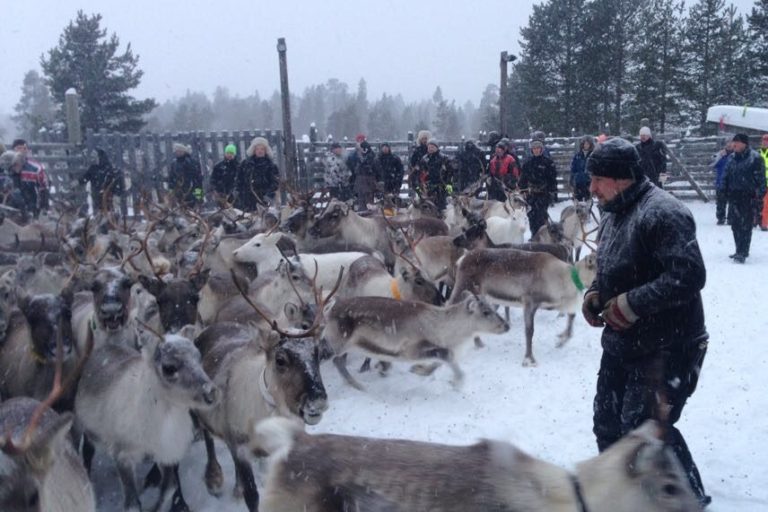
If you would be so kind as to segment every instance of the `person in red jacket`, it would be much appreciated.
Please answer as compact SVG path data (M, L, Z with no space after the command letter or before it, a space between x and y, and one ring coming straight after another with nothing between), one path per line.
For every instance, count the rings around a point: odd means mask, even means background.
M508 199L504 188L512 189L516 188L518 180L520 176L520 171L516 159L512 155L508 153L508 149L505 143L500 141L496 144L495 153L489 165L489 174L488 199L493 199L504 202Z
M47 212L49 205L49 200L48 181L44 167L40 162L30 158L30 151L26 140L22 139L15 139L12 144L13 150L22 155L24 159L25 163L21 173L21 177L22 187L26 187L29 191L29 197L31 201L34 196L34 204L30 204L30 210L36 219L40 212Z

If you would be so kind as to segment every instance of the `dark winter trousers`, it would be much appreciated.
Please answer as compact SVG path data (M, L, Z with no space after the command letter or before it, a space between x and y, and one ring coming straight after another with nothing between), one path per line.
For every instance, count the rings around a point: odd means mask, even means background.
M441 184L434 185L430 184L427 189L428 198L435 204L439 211L444 211L446 207L447 203L447 194L443 185Z
M528 194L527 200L530 208L528 214L529 224L532 236L534 236L541 227L547 224L548 216L547 212L550 202L550 195L547 193L540 194L538 193Z
M764 200L763 196L755 198L754 203L755 213L754 226L768 227L768 226L763 226L762 221Z
M754 215L754 201L752 197L730 195L728 199L730 209L729 213L735 244L735 253L747 257L749 254L752 234Z
M682 465L697 496L701 498L705 494L700 475L681 433L673 425L678 421L687 399L695 390L708 343L703 341L671 352L662 352L642 358L627 361L603 352L597 383L597 391L594 402L594 427L598 448L601 452L648 419L657 417L658 401L661 397L669 409L667 436L666 442L673 448ZM657 388L663 386L662 391Z
M718 222L725 222L727 219L727 208L728 198L726 192L722 190L716 190L716 218Z

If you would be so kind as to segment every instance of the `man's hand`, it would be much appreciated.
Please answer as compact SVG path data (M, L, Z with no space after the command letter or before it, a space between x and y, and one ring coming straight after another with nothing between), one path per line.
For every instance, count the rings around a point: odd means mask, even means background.
M589 325L595 327L602 327L604 324L603 320L600 316L599 293L596 291L590 291L585 295L582 306L582 314Z
M618 296L611 299L607 302L602 312L602 320L610 326L614 331L623 331L629 329L639 318L634 312L629 304L626 293L623 293Z

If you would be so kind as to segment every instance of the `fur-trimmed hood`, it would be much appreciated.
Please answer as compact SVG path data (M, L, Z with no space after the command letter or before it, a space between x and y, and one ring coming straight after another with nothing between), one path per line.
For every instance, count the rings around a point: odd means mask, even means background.
M251 142L246 152L247 157L253 157L256 146L261 145L266 148L266 155L271 161L273 158L273 153L270 145L266 138L262 137L255 137Z

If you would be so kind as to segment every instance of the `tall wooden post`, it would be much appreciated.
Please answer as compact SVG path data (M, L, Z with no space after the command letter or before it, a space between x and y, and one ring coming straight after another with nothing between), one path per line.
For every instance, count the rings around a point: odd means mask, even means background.
M82 136L79 110L78 105L78 94L74 88L70 88L65 93L65 108L67 124L68 143L75 145L80 145L82 142Z
M499 99L500 133L504 136L508 135L507 128L507 95L508 59L508 53L504 50L500 55L500 80Z
M296 180L296 165L295 142L293 137L291 123L290 100L286 53L287 49L285 38L278 38L277 48L279 56L282 109L282 117L284 144L285 166L285 179L291 188L295 188Z

